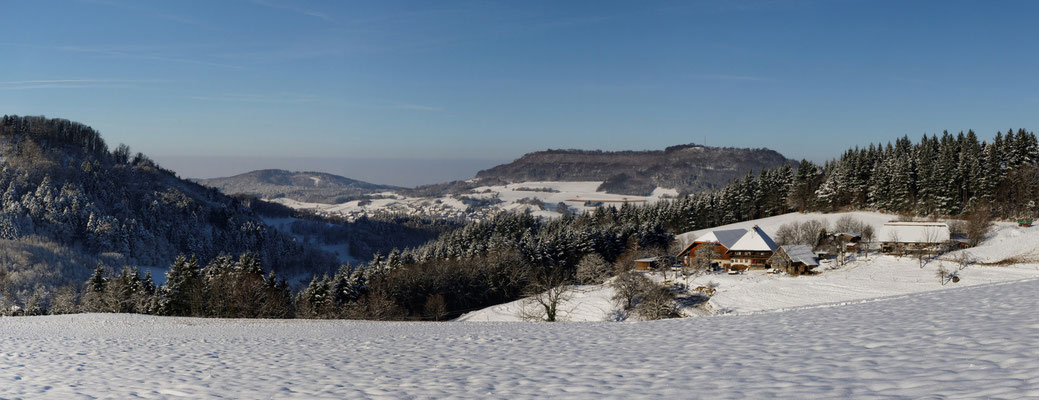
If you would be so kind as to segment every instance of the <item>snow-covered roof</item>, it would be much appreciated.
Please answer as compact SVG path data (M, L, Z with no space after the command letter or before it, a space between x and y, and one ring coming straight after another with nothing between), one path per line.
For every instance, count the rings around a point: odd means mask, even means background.
M656 262L658 259L656 257L652 257L650 258L646 258L636 259L635 262Z
M745 234L732 246L726 246L731 251L775 251L778 247L772 239L757 226L755 226Z
M800 262L807 266L818 266L819 264L816 255L811 248L805 245L785 245L781 247L793 263Z
M718 243L730 249L736 242L748 232L746 229L731 229L729 230L717 230L708 232L702 235L695 240L694 243L701 242L711 242Z
M890 222L885 224L887 235L882 239L887 242L910 243L939 243L948 241L951 237L951 233L947 224L943 222Z

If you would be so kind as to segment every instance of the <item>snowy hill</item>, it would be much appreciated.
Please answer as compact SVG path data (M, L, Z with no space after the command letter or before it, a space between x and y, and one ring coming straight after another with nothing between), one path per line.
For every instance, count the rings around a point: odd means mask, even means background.
M0 211L0 254L0 287L8 300L24 291L51 289L66 285L81 285L100 262L114 272L128 266L150 267L157 277L180 254L194 255L205 261L221 254L257 253L265 266L283 275L324 272L337 265L333 256L313 247L301 245L292 238L264 225L258 215L238 200L178 177L140 153L133 154L128 146L120 145L110 151L99 133L86 125L62 119L35 117L3 116L0 120L0 189L4 194Z
M324 202L335 202L369 193L395 189L396 187L365 182L327 173L310 171L298 172L274 169L253 171L229 177L195 180L204 185L216 188L227 194L245 194L268 198L289 198L301 201Z
M765 313L634 323L385 323L346 321L282 321L173 318L112 314L6 318L0 324L0 337L5 338L0 364L0 398L71 398L80 396L166 398L186 397L275 398L671 398L1026 398L1039 396L1039 327L1034 311L1039 308L1039 279L984 285L826 307Z

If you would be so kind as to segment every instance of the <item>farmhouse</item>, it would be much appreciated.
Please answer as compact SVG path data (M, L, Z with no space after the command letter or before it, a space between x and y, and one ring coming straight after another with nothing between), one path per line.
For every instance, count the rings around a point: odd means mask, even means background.
M698 237L678 255L685 265L692 265L692 261L696 254L697 250L704 246L713 246L717 257L711 260L716 264L726 269L733 268L739 270L750 268L765 268L767 259L771 257L777 246L773 240L756 225L751 230L741 229L711 231Z
M805 245L784 245L777 249L773 256L768 259L767 264L773 268L795 275L803 274L810 271L819 265L819 260L813 252L811 248Z
M881 246L882 251L889 253L922 252L936 252L949 243L952 237L949 227L945 222L890 222L883 225L888 234L882 239Z
M730 257L730 268L743 269L749 268L758 269L762 269L766 268L766 262L773 254L778 247L774 241L763 231L756 225L742 237L729 249Z
M741 238L747 233L747 229L733 229L729 230L720 230L707 232L694 240L691 244L678 254L678 258L687 266L692 265L692 261L695 257L698 250L704 246L713 246L714 252L718 255L711 261L720 266L727 267L729 263L730 258L728 253L730 248Z

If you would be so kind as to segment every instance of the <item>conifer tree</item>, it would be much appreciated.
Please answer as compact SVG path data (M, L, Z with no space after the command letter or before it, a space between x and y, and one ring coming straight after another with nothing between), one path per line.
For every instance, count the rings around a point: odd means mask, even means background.
M99 263L86 283L86 288L83 297L83 307L86 312L110 312L107 293L108 279L106 276L105 267Z
M167 282L162 288L159 301L159 311L161 315L182 316L205 316L204 310L205 294L205 284L198 266L198 260L193 256L189 259L180 254L174 262L171 268L167 273Z

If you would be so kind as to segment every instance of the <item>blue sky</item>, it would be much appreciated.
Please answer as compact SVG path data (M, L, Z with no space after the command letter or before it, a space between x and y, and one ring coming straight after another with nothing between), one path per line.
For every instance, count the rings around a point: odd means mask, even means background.
M357 167L356 160L468 160L489 165L544 148L651 149L706 140L711 145L773 148L792 158L828 159L848 147L910 135L975 129L985 138L1008 128L1034 129L1039 118L1039 36L1034 28L1039 3L1022 1L752 1L654 2L566 1L376 2L257 0L163 1L97 0L43 1L0 0L5 17L0 27L0 113L44 115L81 121L98 129L111 144L123 142L162 161L227 156L252 159L250 166L292 158L294 169L306 169L308 159L324 160L321 168L359 178L376 176ZM173 166L187 176L221 175L236 168L191 161ZM389 183L412 184L448 178L419 168L402 176L378 177ZM327 167L333 159L354 159L351 169Z

